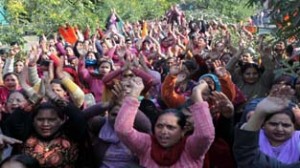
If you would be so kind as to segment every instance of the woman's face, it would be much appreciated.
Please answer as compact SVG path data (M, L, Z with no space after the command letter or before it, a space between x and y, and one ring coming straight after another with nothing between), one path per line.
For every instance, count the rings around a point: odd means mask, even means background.
M162 147L167 148L171 147L181 140L180 139L184 136L184 132L180 126L178 124L178 119L175 115L171 113L166 113L168 114L161 115L156 122L154 132L155 132L155 136L157 140Z
M53 92L54 92L61 98L65 98L67 94L67 92L63 89L61 85L57 83L51 83L51 85Z
M96 60L95 54L91 52L87 55L87 59L92 60Z
M6 76L6 78L4 80L4 84L8 89L9 90L16 90L19 85L19 82L17 76L16 76L13 74Z
M26 166L25 166L21 163L17 161L10 161L5 163L0 167L3 168L26 168Z
M231 55L229 54L225 54L221 57L221 61L225 63L226 65L228 63L231 58Z
M253 67L249 67L251 68L246 69L244 73L243 74L243 79L246 83L253 84L257 82L259 78L259 74L257 70Z
M52 109L41 109L43 110L39 110L37 115L34 117L33 124L36 131L39 135L45 138L49 137L56 133L60 129L64 122L64 120L59 117L57 113L57 112Z
M223 52L225 48L225 45L221 42L220 42L216 44L216 50L219 52Z
M103 62L99 67L99 72L101 75L105 75L109 73L111 71L111 67L110 63L106 62Z
M122 75L122 78L123 80L130 79L135 76L133 72L130 70L125 70Z
M266 121L263 127L264 131L265 134L268 138L270 142L273 146L277 146L281 144L290 138L295 130L294 125L291 119L287 114L286 114L281 113L273 115L268 121Z
M73 56L74 54L73 49L71 47L67 47L66 50L68 56Z
M173 45L174 43L175 45L175 41L173 37L169 37L165 39L161 42L162 46L167 47L169 47Z
M19 61L15 63L15 71L16 73L20 73L23 69L24 65L24 63L20 61Z
M241 59L243 62L247 62L252 63L253 61L253 57L250 55L252 54L246 53L242 55Z
M23 107L28 101L26 99L21 93L17 92L14 92L10 94L7 100L6 107L7 111L10 113L14 111L16 109L20 107Z

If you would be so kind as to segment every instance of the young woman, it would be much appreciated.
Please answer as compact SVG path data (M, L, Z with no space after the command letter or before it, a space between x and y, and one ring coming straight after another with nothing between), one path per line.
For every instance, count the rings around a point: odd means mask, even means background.
M0 104L3 105L6 103L9 93L10 92L16 90L20 90L21 88L19 82L18 75L16 73L12 72L8 73L6 73L3 77L3 86L0 86Z
M22 153L33 157L39 161L41 167L64 167L68 166L73 167L79 167L83 165L80 162L82 145L86 137L86 123L80 110L70 103L64 103L60 99L56 99L55 104L49 102L45 102L41 104L33 111L29 113L24 110L24 108L19 108L14 111L9 118L5 121L3 130L4 134L22 141L24 142L18 146L14 146L13 153Z
M244 94L249 101L250 101L255 98L264 97L266 96L270 89L274 79L274 74L273 72L274 68L274 64L270 58L269 60L269 51L266 50L261 53L262 55L262 62L263 68L259 65L256 63L251 62L241 63L240 68L236 68L234 62L233 64L232 60L238 60L242 55L243 51L241 50L235 54L227 65L228 72L229 71L232 75L232 79L233 81L237 86Z
M203 101L202 93L207 92L208 88L207 82L201 81L193 90L193 101L194 103L190 108L195 119L195 128L193 134L187 137L185 135L184 128L186 120L182 112L173 109L169 109L165 111L158 116L153 129L154 133L153 136L136 131L133 127L134 115L135 117L139 104L138 98L143 88L143 81L139 78L132 78L127 84L125 91L127 94L116 119L115 126L115 130L122 141L135 153L136 153L140 160L140 165L146 167L171 167L202 167L204 156L211 144L214 138L214 128L208 106L207 102Z

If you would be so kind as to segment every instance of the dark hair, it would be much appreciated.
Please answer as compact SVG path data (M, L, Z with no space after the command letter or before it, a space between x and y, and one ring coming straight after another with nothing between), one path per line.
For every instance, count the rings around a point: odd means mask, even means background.
M19 45L19 42L15 41L14 41L10 43L10 46Z
M240 66L242 74L244 74L247 69L252 68L256 69L259 74L263 73L262 72L261 68L257 65L259 64L254 63L250 63L246 62L247 63L244 63L241 65Z
M85 42L81 41L76 41L76 42L73 49L74 53L74 54L78 59L80 56L80 54L77 48L77 47L79 44L80 43L84 44L83 43Z
M63 120L65 119L65 114L63 110L56 105L51 102L44 102L40 104L39 104L33 112L32 114L32 118L34 118L40 111L41 110L50 109L56 112L57 112L58 117Z
M24 98L28 100L29 98L25 90L23 89L19 90L16 90L10 91L7 97L7 101L8 99L11 95L11 94L15 93L19 93L24 96Z
M16 64L16 63L20 62L24 64L24 60L19 59L15 61L14 64L15 66Z
M55 84L59 84L65 92L66 91L67 91L66 87L63 85L60 79L53 79L50 83L50 84L54 83Z
M154 129L158 119L159 119L160 116L171 113L172 114L178 118L178 120L177 124L183 129L185 127L186 123L186 117L180 110L176 109L167 109L158 114L154 122L154 125L152 126L152 130L155 134L154 130L156 129Z
M198 64L194 61L191 60L187 60L183 62L183 66L184 64L185 66L188 70L190 74L188 75L191 76L198 70Z
M264 123L271 119L274 115L279 114L285 114L289 116L293 124L294 122L295 124L296 120L295 116L291 109L291 107L288 107L278 112L267 115L264 121Z
M296 80L297 80L297 78L289 75L282 75L280 76L273 81L273 84L283 84L291 86L293 88L294 88Z
M99 60L98 68L100 68L100 66L104 63L109 63L111 70L112 72L113 68L113 65L111 61L105 60L101 60L100 62Z
M15 72L9 72L7 73L3 76L3 80L5 80L8 76L12 75L16 76L19 81L18 76Z
M40 168L40 164L39 164L38 160L37 160L34 158L28 155L20 154L16 155L13 155L5 159L1 162L0 167L2 167L5 163L9 163L10 162L15 161L20 163L27 168Z

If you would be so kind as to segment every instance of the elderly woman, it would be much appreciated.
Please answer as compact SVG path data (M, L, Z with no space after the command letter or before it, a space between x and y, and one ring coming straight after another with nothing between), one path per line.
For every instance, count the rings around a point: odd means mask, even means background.
M184 128L186 120L182 112L174 109L167 109L158 116L154 126L154 135L145 134L137 131L133 128L133 123L139 104L138 98L143 88L142 80L139 78L132 78L128 83L126 90L127 95L124 100L115 123L115 128L121 140L135 153L136 153L140 160L140 165L146 167L153 167L153 168L165 166L170 167L202 167L204 156L214 139L214 128L208 107L208 103L204 101L202 95L204 92L208 92L208 86L205 81L201 80L197 86L193 90L193 100L194 104L190 107L194 118L196 118L194 131L192 135L187 137L185 135Z

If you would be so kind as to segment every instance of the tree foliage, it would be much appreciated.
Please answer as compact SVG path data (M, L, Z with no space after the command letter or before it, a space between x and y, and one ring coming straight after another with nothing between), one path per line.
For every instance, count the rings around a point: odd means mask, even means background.
M283 38L298 37L299 39L300 35L300 1L298 0L267 0L268 11L269 10L271 11L270 16L272 19L273 23L277 25L279 29L278 30L278 35ZM266 3L265 1L259 0L248 0L248 6L251 6L265 2Z

